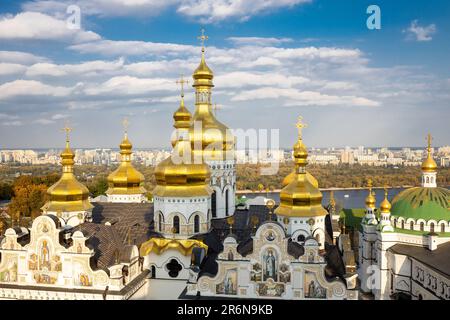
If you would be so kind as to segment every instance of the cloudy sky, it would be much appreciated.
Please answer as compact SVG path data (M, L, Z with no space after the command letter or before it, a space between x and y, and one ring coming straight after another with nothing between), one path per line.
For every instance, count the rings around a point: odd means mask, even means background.
M0 1L0 148L18 148L61 147L65 138L60 129L67 120L74 128L73 147L116 147L121 137L121 121L126 115L130 122L130 137L137 148L168 147L172 124L172 113L178 107L179 89L175 82L182 72L189 78L200 60L199 31L204 26L208 37L206 60L215 73L213 101L221 106L217 117L231 128L280 129L281 146L290 147L296 138L295 119L300 113L309 125L304 134L307 146L424 146L427 131L435 135L435 145L450 144L450 62L450 3L446 1L376 1L381 10L381 30L369 30L366 25L368 6L374 1L328 0L68 0L53 1L36 0L32 1ZM185 96L189 107L193 111L193 89L189 87ZM78 7L81 13L80 28L71 12Z

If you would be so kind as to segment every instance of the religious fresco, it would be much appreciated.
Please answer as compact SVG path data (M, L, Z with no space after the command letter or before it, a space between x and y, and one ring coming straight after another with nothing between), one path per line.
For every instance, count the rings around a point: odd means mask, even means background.
M305 269L304 276L304 294L305 298L321 299L325 299L326 297L326 289L321 286L317 280L316 274L314 272L306 271Z
M262 281L262 268L260 263L256 263L252 265L251 277L251 281L255 282L259 282Z
M270 278L270 280L264 283L262 283L258 284L257 288L258 294L259 296L276 297L281 297L282 295L285 291L285 285L281 283L277 283L273 282Z
M0 282L7 282L5 283L12 282L17 282L17 262L15 261L11 261L5 265L7 265L7 266L4 270L0 270Z
M276 282L278 278L278 263L276 255L273 249L268 249L264 255L263 256L263 280L265 281L269 279L271 279Z
M43 239L42 241L38 241L36 246L38 253L31 252L28 257L28 262L27 264L28 268L32 273L32 277L36 283L41 284L56 284L58 277L58 273L62 271L62 263L61 259L59 255L53 254L53 244L49 243L48 239ZM46 224L42 224L41 227L42 231L48 232L48 228Z
M236 295L237 293L237 269L228 269L226 273L223 282L220 283L216 285L216 292L217 294L221 294Z

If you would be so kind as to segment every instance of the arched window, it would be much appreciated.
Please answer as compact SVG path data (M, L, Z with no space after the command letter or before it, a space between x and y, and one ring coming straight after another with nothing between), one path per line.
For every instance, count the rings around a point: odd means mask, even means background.
M410 223L410 230L414 230L414 223L412 220Z
M297 237L297 241L300 242L304 242L305 240L305 236L302 234L301 234Z
M198 233L200 230L200 226L199 215L195 215L194 220L194 233Z
M156 268L153 264L151 267L151 278L156 278Z
M405 222L403 219L401 222L401 228L404 229L405 227Z
M422 221L420 224L420 231L424 231L424 224Z
M397 227L397 219L395 218L393 222L394 222L394 227Z
M426 183L429 183L429 177L426 177Z
M229 214L229 192L228 188L225 192L225 215L228 216Z
M164 217L162 213L160 213L159 216L158 226L158 230L161 232L163 232L163 227Z
M430 223L430 232L433 233L434 233L434 229L435 227L434 223Z
M443 223L441 223L441 232L444 233L445 231L445 224Z
M173 231L176 235L177 234L180 232L180 220L178 216L175 216L173 219Z
M215 218L216 216L216 191L213 191L211 198L211 203L212 217Z

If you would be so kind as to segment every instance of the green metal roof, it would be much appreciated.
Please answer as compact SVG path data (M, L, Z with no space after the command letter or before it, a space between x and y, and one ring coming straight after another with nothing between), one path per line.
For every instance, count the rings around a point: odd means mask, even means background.
M392 204L391 215L395 217L402 217L406 219L411 218L415 220L419 219L440 221L441 220L450 221L450 207L449 203L450 199L450 190L443 188L435 188L415 187L404 190L393 199Z

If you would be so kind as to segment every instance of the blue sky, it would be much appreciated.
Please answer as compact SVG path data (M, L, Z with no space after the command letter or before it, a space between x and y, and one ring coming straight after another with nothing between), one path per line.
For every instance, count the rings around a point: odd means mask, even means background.
M73 147L115 147L121 139L121 119L126 115L130 121L130 137L136 147L168 147L172 128L172 114L178 104L179 89L175 83L181 72L190 77L201 56L197 36L203 26L209 38L207 45L207 62L215 73L214 102L223 106L217 117L231 128L280 129L280 146L290 147L296 138L295 119L300 113L309 125L304 134L308 146L423 146L426 132L431 131L437 145L449 145L450 79L448 58L450 51L450 3L446 1L398 1L245 0L79 0L37 1L1 1L0 9L0 148L45 147L61 147L64 137L60 130L67 119L74 128ZM377 4L381 10L381 30L369 30L366 26L367 6ZM81 11L81 29L67 29L68 5L77 5ZM189 88L185 98L193 111L193 90Z

